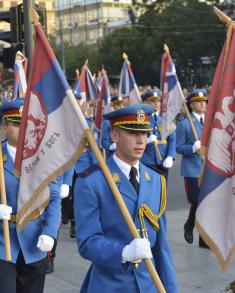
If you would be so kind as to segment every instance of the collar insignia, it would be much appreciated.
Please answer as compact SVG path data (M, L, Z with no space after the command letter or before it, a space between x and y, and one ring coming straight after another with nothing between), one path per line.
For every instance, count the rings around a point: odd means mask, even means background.
M117 173L113 173L112 176L115 183L119 182L120 180L120 175Z
M147 181L151 181L151 178L148 172L144 172L144 176Z
M3 155L3 162L6 162L7 160L7 155Z

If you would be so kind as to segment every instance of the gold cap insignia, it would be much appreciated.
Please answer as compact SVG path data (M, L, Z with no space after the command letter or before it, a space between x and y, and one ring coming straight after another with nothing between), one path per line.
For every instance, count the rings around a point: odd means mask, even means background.
M151 178L148 172L144 172L144 176L147 181L151 181Z
M117 173L113 173L112 176L115 183L119 182L120 180L120 175Z
M144 110L141 109L137 111L137 121L142 122L146 121L145 120L145 114Z

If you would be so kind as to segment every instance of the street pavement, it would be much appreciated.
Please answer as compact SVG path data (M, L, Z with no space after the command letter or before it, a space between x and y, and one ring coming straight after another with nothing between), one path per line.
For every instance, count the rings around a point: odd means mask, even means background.
M188 206L184 189L183 181L180 175L180 158L178 157L169 175L168 186L167 218L168 222L168 237L171 248L174 261L179 289L179 293L220 293L227 292L226 288L231 281L235 280L235 257L232 261L229 267L225 273L221 271L214 255L210 250L198 247L198 236L195 230L194 234L195 238L193 245L186 243L183 237L183 226L188 213ZM77 251L76 240L69 237L69 225L63 225L60 230L54 273L47 275L44 293L72 293L79 292L84 277L89 266L89 262L81 258Z

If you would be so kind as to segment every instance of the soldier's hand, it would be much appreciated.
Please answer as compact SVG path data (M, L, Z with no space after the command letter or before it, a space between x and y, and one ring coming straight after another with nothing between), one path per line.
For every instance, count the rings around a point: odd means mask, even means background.
M116 143L112 143L109 148L110 151L112 151L116 150Z
M65 184L62 184L61 186L61 190L60 195L61 199L63 199L67 197L68 197L69 193L69 185Z
M147 144L152 143L155 141L157 141L157 136L153 134L151 134L147 139Z
M194 154L195 153L199 150L200 150L201 146L201 142L199 139L198 141L194 141L196 142L194 143L192 149Z
M51 251L54 245L54 239L51 237L47 235L40 235L38 239L37 248L38 248L43 252L47 252Z
M163 162L163 167L168 168L172 168L173 164L173 157L169 156L167 156L165 160Z
M150 243L147 238L140 239L135 239L130 242L130 244L125 246L122 252L122 261L123 263L145 258L149 259L152 258L152 254L150 244Z
M12 207L2 204L0 204L0 220L10 220L10 218L12 211Z

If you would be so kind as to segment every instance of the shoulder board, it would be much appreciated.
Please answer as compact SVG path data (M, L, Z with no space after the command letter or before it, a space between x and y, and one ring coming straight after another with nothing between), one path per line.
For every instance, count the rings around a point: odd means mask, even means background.
M142 162L142 164L143 164L149 168L153 170L161 175L165 176L164 172L157 167L152 165L147 164Z
M100 168L99 165L94 165L90 166L90 167L86 169L82 172L78 174L77 173L77 177L84 178L85 178L97 170L101 169Z
M183 114L178 115L177 120L180 121L184 120L187 116L185 113Z

